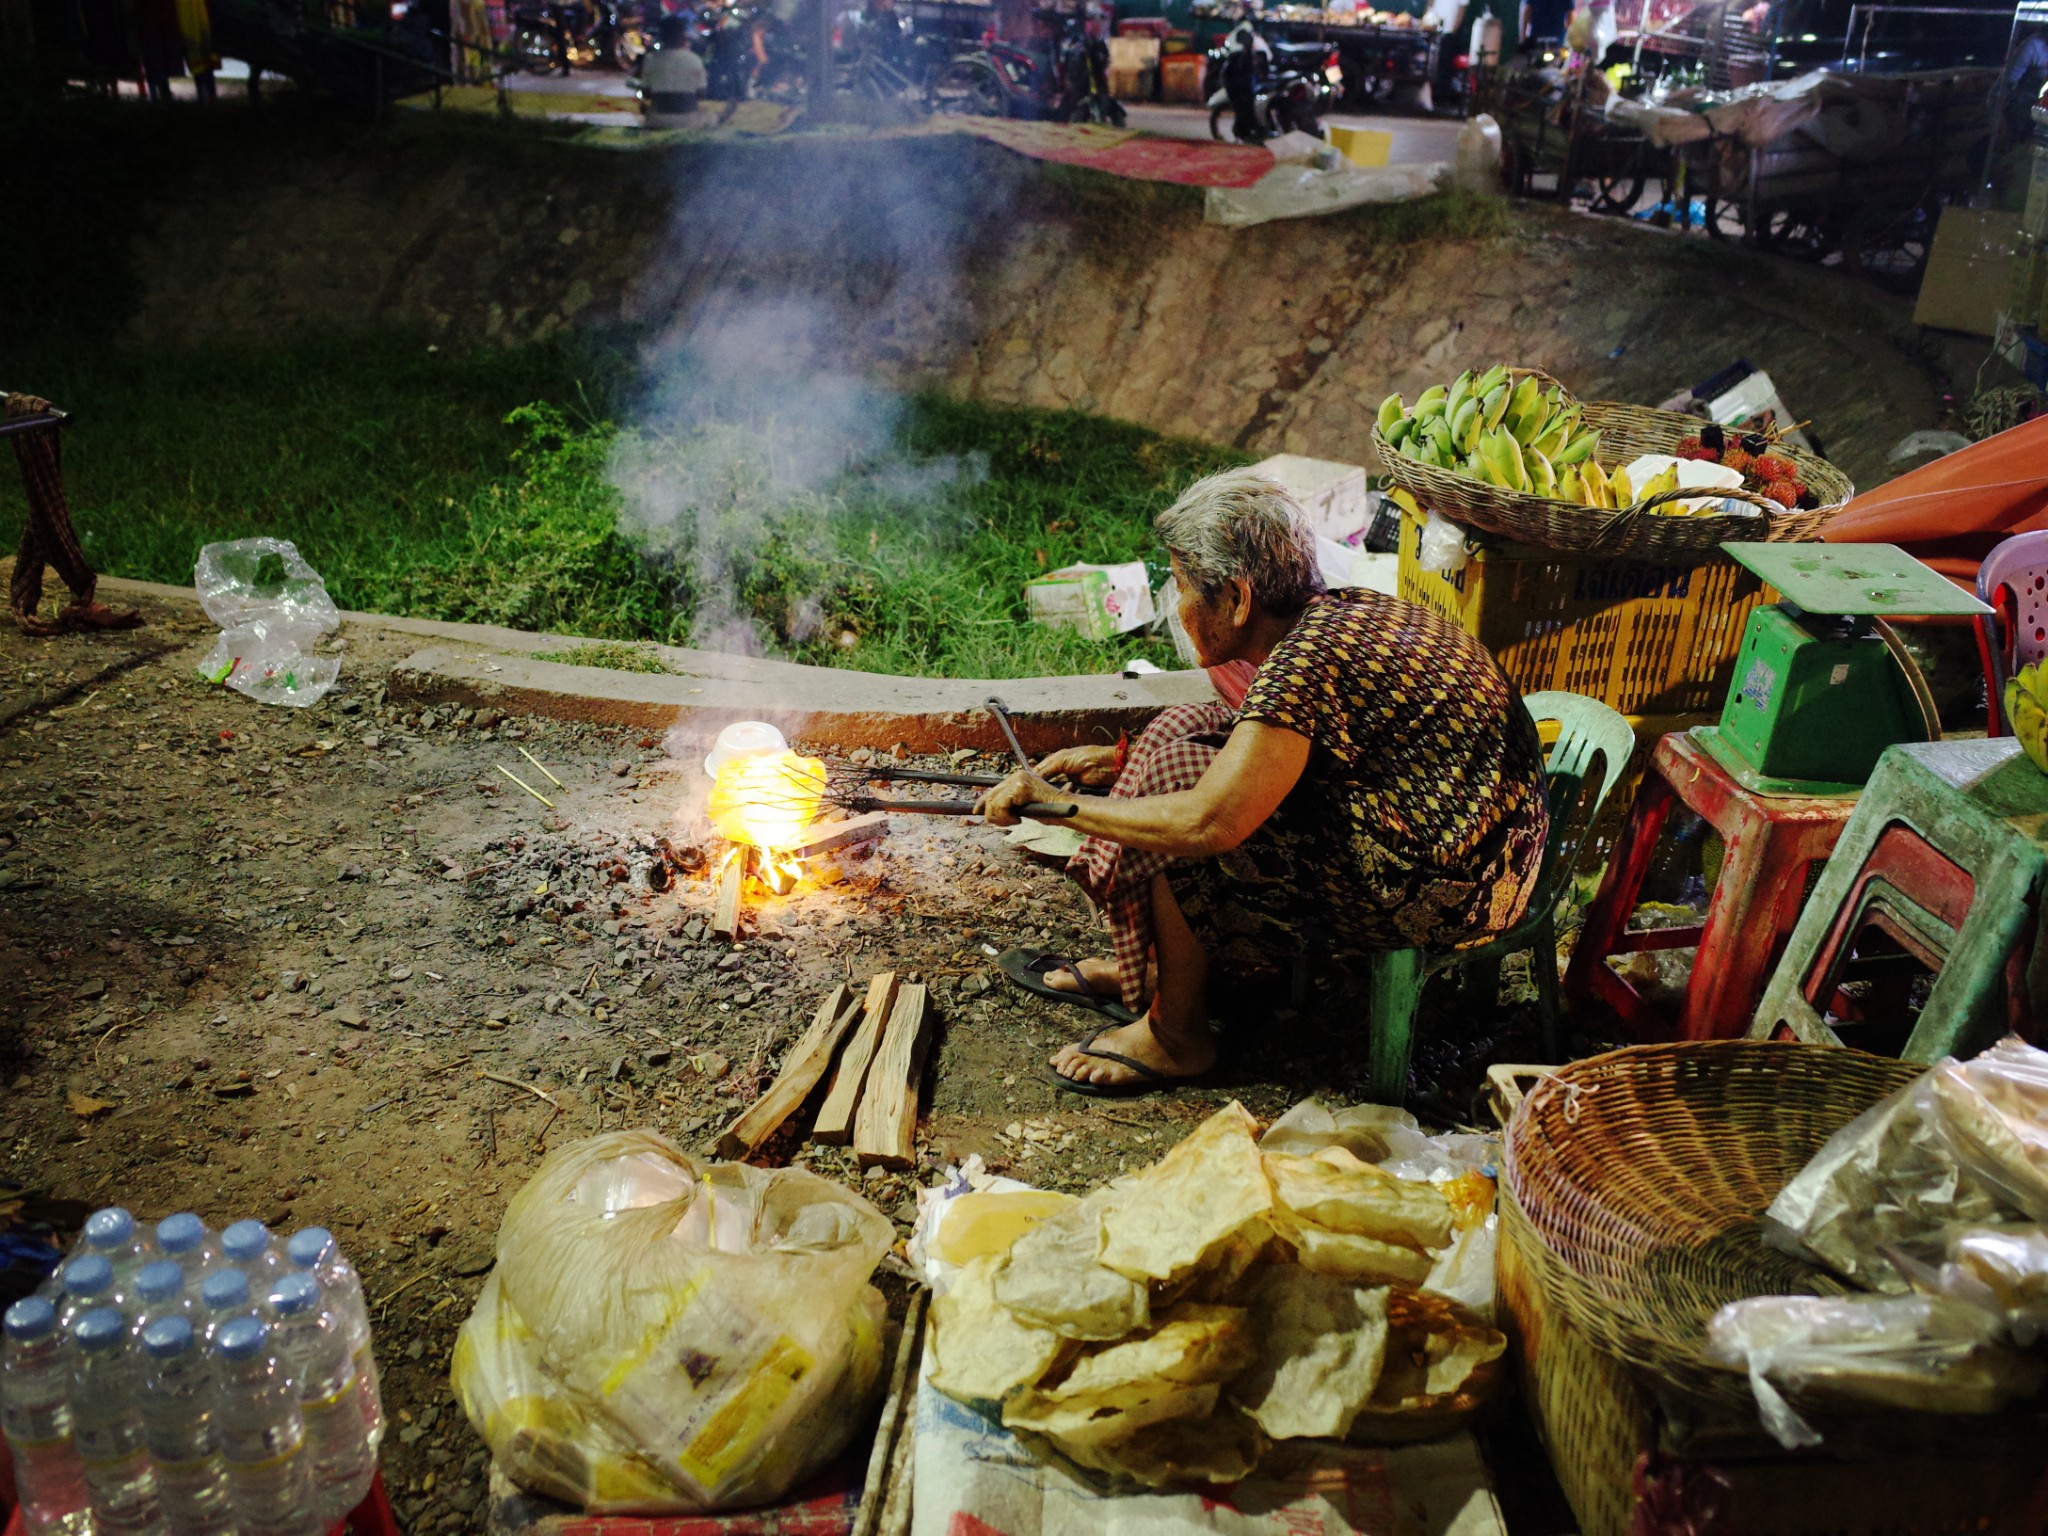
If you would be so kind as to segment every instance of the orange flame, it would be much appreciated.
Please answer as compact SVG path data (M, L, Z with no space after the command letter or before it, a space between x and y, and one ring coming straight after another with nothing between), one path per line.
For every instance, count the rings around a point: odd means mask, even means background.
M720 767L707 806L707 813L720 834L729 840L772 852L798 843L819 812L827 772L822 761L785 752L730 759Z

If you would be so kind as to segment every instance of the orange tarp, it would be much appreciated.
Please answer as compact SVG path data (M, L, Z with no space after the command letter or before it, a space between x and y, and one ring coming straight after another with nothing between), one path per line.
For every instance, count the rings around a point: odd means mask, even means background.
M1827 542L1894 543L1951 578L1973 588L1978 565L1996 544L2013 533L2048 528L2048 416L2040 417L1909 472L1853 499L1824 529Z

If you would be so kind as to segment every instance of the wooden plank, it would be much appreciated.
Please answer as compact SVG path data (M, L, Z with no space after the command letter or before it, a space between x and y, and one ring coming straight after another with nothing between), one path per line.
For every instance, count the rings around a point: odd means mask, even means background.
M788 1051L779 1074L766 1092L734 1120L715 1144L716 1155L730 1159L744 1158L773 1136L807 1099L825 1073L858 1012L857 1000L844 983L835 986L821 1003L808 1029Z
M711 927L713 933L729 940L737 937L741 919L741 900L752 851L744 846L734 848L723 865Z
M855 1120L854 1147L861 1166L877 1165L898 1170L913 1166L921 1081L931 1033L931 1020L926 987L918 983L900 988L885 1033L869 1073Z
M888 831L889 823L886 813L875 812L848 819L815 825L807 831L804 841L780 852L785 856L800 859L850 847L879 838Z
M815 1121L812 1139L825 1144L844 1144L851 1140L852 1126L862 1086L894 1004L898 985L895 972L883 972L874 977L868 986L859 1027L842 1052L829 1089Z

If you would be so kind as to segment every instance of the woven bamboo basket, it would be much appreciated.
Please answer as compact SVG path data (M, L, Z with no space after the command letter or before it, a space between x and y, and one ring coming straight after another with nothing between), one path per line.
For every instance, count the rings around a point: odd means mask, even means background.
M1502 1192L1536 1240L1519 1255L1555 1310L1605 1352L1703 1407L1745 1419L1754 1413L1747 1376L1706 1357L1706 1322L1727 1302L1762 1294L1839 1294L1847 1288L1831 1275L1764 1245L1760 1219L1774 1197L1839 1128L1926 1069L1846 1049L1789 1042L1709 1041L1627 1049L1573 1063L1533 1089L1508 1126Z
M1420 463L1390 446L1375 424L1371 441L1388 476L1425 508L1462 523L1518 541L1571 552L1667 560L1714 554L1722 542L1783 542L1813 539L1855 491L1852 483L1832 464L1788 445L1775 446L1772 453L1792 460L1806 486L1823 503L1815 509L1788 511L1767 498L1743 491L1670 493L1616 512L1510 491L1466 475ZM1697 434L1703 423L1696 418L1617 402L1588 402L1583 409L1582 423L1602 433L1597 459L1604 471L1620 468L1644 453L1671 454L1683 438ZM1669 501L1706 497L1747 503L1755 511L1706 517L1657 516L1653 508Z

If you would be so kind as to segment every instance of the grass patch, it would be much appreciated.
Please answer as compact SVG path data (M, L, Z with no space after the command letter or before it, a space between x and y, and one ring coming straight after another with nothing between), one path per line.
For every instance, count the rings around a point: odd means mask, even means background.
M897 402L882 451L788 495L733 463L721 445L761 424L712 423L673 441L619 428L625 365L606 351L544 346L459 358L432 352L411 337L361 336L252 348L23 351L16 375L76 413L66 436L67 489L89 556L109 573L186 584L201 544L260 533L293 539L344 607L622 641L602 662L581 649L560 659L635 667L650 659L635 643L730 643L732 625L773 655L887 673L997 677L1105 671L1134 655L1177 666L1164 639L1135 635L1102 644L1025 623L1021 588L1030 577L1075 561L1162 560L1149 520L1189 480L1244 456L1081 413L1029 412L924 396ZM707 455L726 482L691 520L662 539L621 533L622 498L608 478L614 456L629 441L660 463L700 477ZM19 498L0 491L0 542L18 538Z
M646 646L614 641L600 641L553 651L534 653L533 659L548 662L563 663L645 674L673 674L673 670L664 659Z

